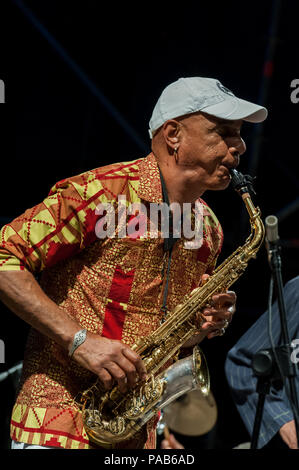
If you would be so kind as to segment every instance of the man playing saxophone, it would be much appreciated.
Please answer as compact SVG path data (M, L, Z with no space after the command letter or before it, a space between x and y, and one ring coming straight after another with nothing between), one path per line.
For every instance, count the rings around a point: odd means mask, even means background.
M261 122L268 116L266 109L238 98L217 80L198 77L178 79L164 90L154 109L150 124L152 151L148 156L131 162L114 163L58 182L42 202L2 228L0 242L0 282L1 300L17 315L32 326L26 348L22 378L11 421L11 436L14 448L30 448L34 445L43 448L93 448L83 425L81 413L75 401L76 396L98 378L105 391L117 384L120 392L125 393L135 385L137 379L146 380L146 369L141 357L131 349L138 339L152 333L185 296L212 274L222 245L223 234L218 219L201 197L208 190L218 191L226 189L230 182L229 170L238 166L240 157L247 149L240 135L242 121ZM194 205L197 200L203 209L203 241L198 249L186 249L184 236L168 243L163 237L147 238L129 236L98 239L95 228L102 216L95 211L99 204L116 201L120 194L130 203L159 204L163 202ZM198 343L206 337L211 338L223 334L235 310L236 294L230 291L217 294L201 314L207 320L198 324L198 334L184 344L186 348ZM151 420L133 439L119 444L119 448L155 448L155 420Z

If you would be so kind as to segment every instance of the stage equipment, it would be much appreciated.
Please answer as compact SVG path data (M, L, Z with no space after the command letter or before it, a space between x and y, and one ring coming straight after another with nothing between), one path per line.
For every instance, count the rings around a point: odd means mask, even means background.
M252 436L251 449L256 449L258 445L259 433L262 420L264 404L266 395L270 393L271 384L275 388L280 389L284 387L290 403L290 407L293 412L297 437L298 441L299 431L299 416L298 399L296 389L295 378L297 374L297 367L291 360L291 355L293 350L290 343L286 313L284 298L282 277L281 272L281 266L280 247L278 231L278 220L276 216L270 215L265 219L266 231L266 246L268 254L268 259L271 270L271 276L268 305L268 326L271 348L258 351L254 356L252 362L252 367L254 374L258 377L257 386L258 400ZM273 284L276 288L281 327L281 345L275 346L272 336L271 325Z
M204 396L200 390L194 390L182 396L164 408L163 413L163 420L168 427L174 432L188 436L202 436L212 430L216 423L218 414L217 404L211 390L208 395Z

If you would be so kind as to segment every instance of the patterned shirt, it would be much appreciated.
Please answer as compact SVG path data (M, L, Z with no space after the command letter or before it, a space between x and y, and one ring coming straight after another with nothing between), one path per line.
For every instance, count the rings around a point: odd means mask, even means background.
M169 252L165 251L162 237L115 237L97 238L96 227L102 216L96 209L99 204L115 203L120 195L126 198L126 204L139 203L163 203L160 174L155 156L151 153L147 157L129 162L110 164L61 181L54 186L45 200L2 228L0 235L0 271L28 270L36 276L40 274L40 284L47 295L62 309L88 331L113 339L119 339L131 347L139 337L147 336L160 325L162 315L161 311ZM76 403L76 396L95 382L96 376L68 357L67 352L55 342L32 328L29 335L25 353L22 377L11 421L11 436L14 440L31 444L56 446L66 448L91 448L92 446L84 429L81 412ZM173 246L168 288L167 306L170 311L194 288L199 285L202 274L212 272L221 248L223 236L221 226L210 208L200 199L200 203L203 208L203 243L199 249L186 249L183 236ZM144 448L155 448L154 424L152 419L145 428ZM132 448L140 445L133 441Z
M253 430L257 407L258 400L257 385L257 377L253 374L252 365L252 359L254 354L263 349L270 348L270 339L268 331L268 311L266 311L251 327L240 339L237 343L229 352L226 360L225 367L226 376L233 396L234 401L242 419L251 436ZM265 400L261 425L257 447L262 448L270 441L284 424L294 419L289 401L286 392L286 386L279 390L272 386ZM299 338L299 275L286 284L284 291L284 296L287 315L287 322L290 339L291 341ZM272 319L272 335L275 346L281 344L281 328L279 310L277 302L273 304ZM298 395L299 389L299 376L297 372L295 381ZM288 387L288 380L285 385Z

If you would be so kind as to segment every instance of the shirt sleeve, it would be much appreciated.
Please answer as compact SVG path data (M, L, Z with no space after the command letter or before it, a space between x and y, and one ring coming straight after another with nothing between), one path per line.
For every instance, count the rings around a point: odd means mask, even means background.
M241 338L237 343L229 352L225 364L225 370L226 376L235 404L242 419L250 435L252 435L258 400L257 385L257 379L252 370L251 366L253 355L261 349L270 348L270 342L268 332L268 312L265 312ZM266 397L264 406L263 415L259 436L258 448L265 446L285 423L292 420L293 416L285 388L278 390L271 386L270 392ZM291 340L298 338L299 330L299 318L298 314L299 304L299 276L286 283L284 291L285 302L287 315L288 330ZM279 310L276 302L273 306L272 313L272 333L275 345L280 345L280 334L281 330ZM295 381L298 394L299 388L299 379L297 374Z
M10 223L2 227L0 234L0 271L21 271L26 269L33 273L37 273L74 254L83 249L96 239L95 224L99 217L95 210L99 202L106 202L105 193L100 181L93 176L92 171L69 179L62 180L53 186L48 196L39 204L29 209Z

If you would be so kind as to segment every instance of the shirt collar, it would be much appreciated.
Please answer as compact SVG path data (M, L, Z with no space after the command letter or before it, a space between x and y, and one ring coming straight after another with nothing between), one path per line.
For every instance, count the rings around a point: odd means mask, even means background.
M150 202L159 203L163 203L163 196L161 180L159 167L155 155L151 152L148 156L142 159L138 165L140 174L139 185L137 192L138 196L142 199ZM203 205L203 216L209 216L211 215L208 207L204 200L198 197L197 201Z
M140 198L150 202L161 203L163 202L162 188L159 169L158 164L156 158L152 152L148 156L141 160L139 164L140 177L139 181L139 185L137 193Z

